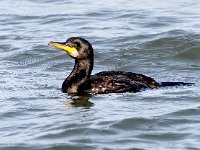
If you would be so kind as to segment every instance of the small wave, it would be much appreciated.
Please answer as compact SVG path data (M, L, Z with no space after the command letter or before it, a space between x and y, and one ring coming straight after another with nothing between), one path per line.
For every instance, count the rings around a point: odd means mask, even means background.
M185 50L184 51L177 54L173 57L174 59L181 60L186 61L184 60L191 61L198 61L199 63L200 55L200 47L198 46L193 46Z

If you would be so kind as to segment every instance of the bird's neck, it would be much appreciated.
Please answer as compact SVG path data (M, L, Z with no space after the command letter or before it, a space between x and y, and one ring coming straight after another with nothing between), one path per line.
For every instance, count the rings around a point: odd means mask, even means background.
M75 64L73 69L69 76L67 77L63 83L62 87L62 91L65 92L69 93L70 94L75 94L79 92L80 92L79 89L80 85L86 82L90 77L93 67L93 58L91 59L85 59L79 60L75 60Z

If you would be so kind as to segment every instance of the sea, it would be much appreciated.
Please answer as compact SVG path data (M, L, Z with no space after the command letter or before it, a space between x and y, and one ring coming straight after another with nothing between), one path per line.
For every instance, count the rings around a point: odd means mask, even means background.
M101 0L97 1L91 0L0 0L0 150L175 150L200 150L200 21L200 0L194 0ZM72 96L66 93L62 93L61 88L62 83L72 70L75 61L64 52L52 47L48 47L49 41L65 41L70 37L82 37L88 40L93 46L95 53L93 74L103 71L119 70L143 74L154 78L157 82L170 81L191 82L194 86L169 87L135 93L116 93L81 96Z

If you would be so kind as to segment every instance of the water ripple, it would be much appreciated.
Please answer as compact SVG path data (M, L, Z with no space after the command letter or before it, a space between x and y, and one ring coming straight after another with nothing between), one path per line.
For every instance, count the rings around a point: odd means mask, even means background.
M114 2L105 0L99 1L76 1L50 0L36 1L24 0L20 1L0 0L0 27L1 31L0 56L0 96L1 109L0 114L1 121L0 126L0 149L81 149L122 149L136 149L140 150L147 149L199 149L199 129L200 120L199 115L200 105L199 101L200 91L199 76L200 39L199 28L199 3L195 0L183 1L179 0L172 3L157 0L143 1L124 1L118 0ZM80 97L73 97L61 92L60 88L63 81L73 68L74 60L62 51L47 46L49 41L63 41L72 36L82 36L91 42L95 51L95 65L93 73L105 70L125 70L145 74L154 78L158 81L175 81L194 82L195 86L185 87L164 88L137 93L110 94Z

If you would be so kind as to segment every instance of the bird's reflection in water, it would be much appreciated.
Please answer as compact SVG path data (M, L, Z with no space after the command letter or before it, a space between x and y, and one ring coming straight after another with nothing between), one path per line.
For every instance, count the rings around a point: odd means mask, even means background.
M95 103L90 102L89 99L93 96L91 95L85 95L81 96L73 96L70 98L71 100L69 103L68 101L66 105L69 107L80 107L89 108L95 105L93 104Z

